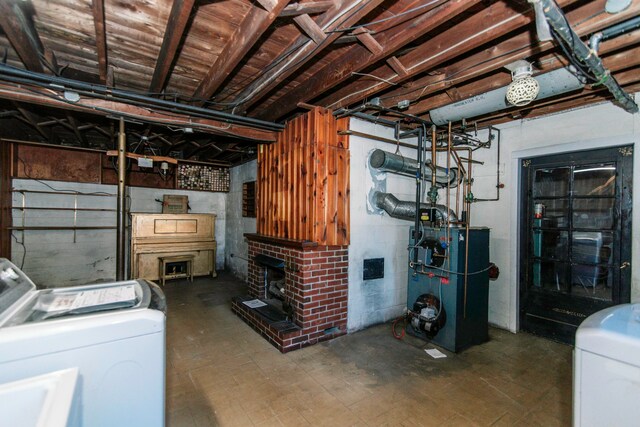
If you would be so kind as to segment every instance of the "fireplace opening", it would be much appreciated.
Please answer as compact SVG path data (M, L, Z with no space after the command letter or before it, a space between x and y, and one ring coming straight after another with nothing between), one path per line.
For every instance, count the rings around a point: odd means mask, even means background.
M285 264L284 260L268 256L263 254L258 254L255 258L256 263L262 267L263 271L264 280L263 284L264 288L264 301L284 315L285 319L289 321L293 321L294 310L290 300L291 296L287 287Z

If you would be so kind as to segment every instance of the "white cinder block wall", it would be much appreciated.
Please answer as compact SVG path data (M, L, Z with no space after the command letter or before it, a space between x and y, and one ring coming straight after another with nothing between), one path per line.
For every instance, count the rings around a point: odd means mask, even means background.
M519 167L521 159L549 154L638 143L640 139L640 114L631 115L609 102L589 107L535 119L512 122L497 126L501 131L500 181L505 184L500 196L500 201L475 203L472 208L471 223L475 226L491 227L490 258L501 270L499 280L490 282L489 320L493 325L514 331L518 329L518 211ZM348 329L355 330L391 319L401 313L406 304L407 249L410 222L366 213L366 195L372 184L367 163L368 154L374 147L392 152L396 149L391 145L364 138L352 136L350 145L351 155L351 243L350 248ZM490 150L481 149L474 152L474 159L486 162L481 166L475 164L473 192L476 198L495 198L497 143ZM640 209L633 209L632 257L632 300L640 302L640 263L635 261L640 250ZM413 200L415 185L410 179L387 173L387 190L403 200ZM362 263L364 258L385 257L385 279L362 281ZM393 139L393 129L351 118L350 129ZM640 202L640 151L634 154L634 206ZM415 151L401 148L402 155L415 157ZM488 132L480 132L478 138L486 140ZM640 94L635 94L636 101L640 103ZM441 191L441 204L444 196Z
M387 214L368 214L366 205L369 190L374 186L368 164L369 153L377 148L395 153L395 147L382 142L350 135L350 232L349 265L348 330L353 331L370 325L387 321L401 314L406 304L406 289L408 269L407 250L410 222L389 217ZM402 200L415 200L415 182L412 178L387 173L386 190ZM350 121L350 129L356 131L391 139L394 138L394 129L353 118ZM370 258L384 258L384 278L363 281L363 261ZM400 147L400 153L405 156L415 158L416 154L415 150ZM414 144L416 140L402 140Z
M243 218L242 213L242 197L243 183L256 180L257 170L257 162L254 160L231 169L231 187L228 195L226 211L225 256L225 263L228 269L237 277L246 281L247 277L247 267L248 245L243 233L256 233L256 218Z
M115 279L115 258L116 230L77 230L74 243L74 232L70 230L13 231L12 261L22 268L36 284L50 287L67 286ZM161 213L161 204L154 199L162 199L163 194L181 194L188 195L192 213L213 213L217 214L216 227L216 238L218 246L216 265L221 269L224 265L226 202L227 194L219 193L129 187L128 202L132 212ZM26 210L24 226L73 226L74 211ZM25 205L32 207L61 207L74 208L74 195L51 195L25 192ZM116 213L106 211L77 211L76 226L116 226ZM117 186L66 182L44 181L56 190L96 193L116 194ZM96 197L78 195L77 208L116 209L116 197ZM12 186L16 189L46 191L54 191L42 183L34 180L15 179ZM22 210L14 209L13 214L13 226L23 225ZM21 193L13 193L13 207L21 207L23 202ZM130 248L127 241L127 253ZM129 269L127 257L126 268ZM19 243L24 241L24 247Z

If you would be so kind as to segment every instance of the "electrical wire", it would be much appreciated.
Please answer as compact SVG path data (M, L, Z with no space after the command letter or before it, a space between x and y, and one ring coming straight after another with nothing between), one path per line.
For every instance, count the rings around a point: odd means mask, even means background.
M32 177L27 171L28 166L24 160L18 155L17 158L23 165L23 169L25 176L29 179L36 181L54 191L57 192L73 194L87 196L115 196L115 194L104 192L80 192L75 190L63 189L59 189L55 188L44 181Z
M19 268L22 270L24 266L25 259L27 250L25 245L24 242L19 241L17 237L15 235L13 231L12 230L11 236L17 241L15 242L19 244L22 246L23 250L23 252L21 262Z
M424 267L426 267L431 269L435 269L449 274L462 275L466 274L463 272L459 272L453 271L438 267L432 266L428 266L428 265ZM473 272L467 273L467 275L472 275L479 274L485 272L489 270L494 266L492 265L491 265L486 268Z
M328 34L333 33L349 32L361 28L385 22L414 12L423 9L441 1L442 0L435 0L408 10L391 16L374 21L345 28L340 28L333 30L324 32Z
M403 315L395 319L392 324L392 333L395 339L396 339L400 340L404 338L406 331L406 327L407 315ZM403 326L402 330L400 334L397 333L397 325L399 321L403 321Z

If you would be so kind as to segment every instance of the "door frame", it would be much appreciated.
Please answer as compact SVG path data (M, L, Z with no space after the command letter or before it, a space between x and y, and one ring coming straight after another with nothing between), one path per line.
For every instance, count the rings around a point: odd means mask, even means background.
M516 179L512 187L516 193L511 197L511 210L510 235L515 237L510 255L510 270L512 281L510 288L510 302L511 310L509 314L509 330L515 333L520 330L519 318L520 306L519 296L521 271L520 266L521 229L520 225L522 200L521 188L523 178L521 174L522 170L520 166L523 159L548 155L561 154L571 152L614 147L619 146L632 146L634 151L633 164L633 181L637 181L636 177L640 176L640 152L636 152L638 148L636 140L640 138L634 135L625 135L608 138L602 138L582 140L567 143L514 151L511 154L511 169ZM640 224L640 209L632 209L632 230L631 239L632 243L631 258L636 254L640 253L640 226L633 227L633 224ZM635 297L634 284L640 273L640 263L632 263L631 280L631 301ZM640 182L635 182L632 192L632 200L640 201Z

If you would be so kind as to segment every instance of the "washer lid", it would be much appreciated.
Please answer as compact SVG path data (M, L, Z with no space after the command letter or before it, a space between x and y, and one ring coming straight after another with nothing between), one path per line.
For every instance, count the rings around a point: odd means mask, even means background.
M28 296L28 292L35 291L36 287L34 283L17 267L6 258L0 258L0 319L14 304Z
M640 304L622 304L602 310L588 317L579 327L576 333L576 349L580 349L637 366L640 366Z

